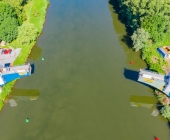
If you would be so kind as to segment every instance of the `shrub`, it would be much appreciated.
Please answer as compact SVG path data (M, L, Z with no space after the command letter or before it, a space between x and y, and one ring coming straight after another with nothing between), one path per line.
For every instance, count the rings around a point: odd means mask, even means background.
M170 106L164 106L161 110L162 116L165 118L169 118L170 116Z
M27 44L29 44L37 39L38 34L38 30L37 29L33 24L29 23L24 23L22 26L18 27L18 39L17 37L18 42L22 45Z

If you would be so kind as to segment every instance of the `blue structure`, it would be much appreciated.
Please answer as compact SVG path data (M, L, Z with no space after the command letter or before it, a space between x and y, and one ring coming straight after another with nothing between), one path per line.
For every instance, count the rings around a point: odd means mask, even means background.
M170 46L164 46L162 47L157 49L157 50L163 57L164 58L170 58Z
M17 79L27 76L31 75L31 68L30 64L26 64L28 65L15 66L11 67L4 67L2 68L1 66L0 71L0 86L2 86L11 81Z
M138 81L146 84L156 88L158 89L164 93L169 97L170 97L170 72L167 76L160 74L158 74L158 73L143 69L140 69L138 80Z

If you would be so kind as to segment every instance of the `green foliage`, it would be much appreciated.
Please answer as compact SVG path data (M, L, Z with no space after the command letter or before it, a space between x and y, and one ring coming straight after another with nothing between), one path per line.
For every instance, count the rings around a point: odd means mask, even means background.
M166 95L161 94L159 95L157 95L157 98L160 102L164 97Z
M28 44L29 44L37 39L38 34L38 30L37 29L34 25L35 24L28 23L24 23L23 25L18 28L18 38L17 39L19 43L23 45Z
M133 47L135 50L136 51L137 51L141 49L146 46L147 42L148 42L149 34L150 33L146 32L143 28L140 29L139 27L133 34L131 37L131 38L133 42Z
M2 0L2 1L11 5L15 10L18 17L19 22L20 26L23 22L24 21L27 19L26 16L24 9L23 11L23 6L26 2L27 4L27 0Z
M0 110L1 110L4 104L4 103L1 99L0 101Z
M148 46L143 48L142 51L142 59L145 60L148 65L150 69L157 71L159 73L164 73L163 69L162 68L163 66L167 67L168 64L166 60L158 53L157 49L158 47L164 45L162 44L155 44L153 45L148 45ZM157 59L157 60L154 64L153 60L153 57L156 57Z
M26 14L22 7L20 6L16 6L18 7L14 7L18 17L19 24L21 25L23 22L24 21L27 19Z
M16 19L8 17L8 18L1 23L0 28L0 39L6 41L6 42L10 42L16 38L18 34L17 28L18 24L18 20L17 22Z
M0 39L6 41L6 42L10 42L15 39L16 39L18 32L17 28L19 24L17 15L13 7L12 8L9 4L1 2L0 3Z
M27 0L0 0L6 3L8 3L12 6L14 7L18 6L22 6L25 2L26 3Z
M169 118L170 116L170 106L164 106L161 110L162 116L165 118Z
M17 18L17 15L13 7L6 3L0 2L0 22L3 22L6 18L10 17L15 18Z
M146 31L150 33L150 37L155 41L153 42L157 42L161 40L162 38L162 36L166 30L166 21L165 17L157 15L153 15L155 16L148 16L143 19L141 23L141 27L145 29Z
M120 12L126 19L127 17L127 24L132 27L133 30L135 30L140 27L140 22L145 18L143 17L157 15L165 17L167 25L170 20L170 7L169 0L151 0L153 1L145 0L118 0L120 9L121 9Z

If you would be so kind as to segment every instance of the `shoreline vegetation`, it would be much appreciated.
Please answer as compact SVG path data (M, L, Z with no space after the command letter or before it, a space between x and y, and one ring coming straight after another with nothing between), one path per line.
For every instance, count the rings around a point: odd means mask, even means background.
M36 42L42 31L46 16L46 11L48 7L49 3L49 0L0 0L0 12L4 12L5 14L1 16L4 17L1 20L2 24L0 26L0 30L3 23L4 25L2 26L6 26L8 27L8 19L10 19L9 23L10 22L14 20L15 23L16 21L17 28L16 35L10 32L14 32L13 27L9 27L11 29L7 31L3 31L8 33L8 34L5 38L4 34L0 32L0 40L7 41L7 45L3 48L10 48L8 47L17 48L22 48L20 53L16 60L14 61L14 65L19 65L24 64L27 60L27 58L29 55ZM16 81L16 80L13 81L8 83L2 87L2 92L0 95L0 111L4 105L4 102L6 98L10 93ZM7 15L6 13L10 13L11 11L11 14Z
M122 40L123 41L135 51L140 51L141 53L141 58L146 62L149 69L156 72L163 74L168 74L170 71L170 59L166 59L164 58L158 53L157 48L170 45L170 13L169 8L170 10L170 5L169 1L165 0L151 0L153 1L145 0L109 0L109 2L113 7L114 11L118 14L119 20L125 25L127 33ZM158 104L162 104L162 107L158 107L158 109L163 117L167 119L170 123L170 108L169 104L170 102L170 98L161 92L157 90L155 90L155 95L158 100Z

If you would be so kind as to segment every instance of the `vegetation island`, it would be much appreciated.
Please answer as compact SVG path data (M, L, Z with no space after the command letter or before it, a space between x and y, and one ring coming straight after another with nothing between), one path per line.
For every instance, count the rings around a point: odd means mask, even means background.
M14 62L14 65L20 65L25 63L29 54L30 54L31 50L35 44L37 39L41 32L43 28L44 20L45 22L46 10L49 4L49 0L0 0L0 41L3 45L6 41L6 45L2 47L5 48L11 48L11 47L15 49L18 48L22 48L20 54L16 59ZM16 80L13 81L8 83L2 87L2 91L0 94L0 110L1 110L4 104L5 98L8 96L12 89L16 81Z
M110 2L113 6L115 10L115 12L119 14L119 17L122 22L126 25L127 35L122 39L136 51L140 51L141 53L141 58L147 63L149 70L165 75L166 75L167 78L170 71L170 47L167 45L170 45L170 4L169 0L151 0L153 1L145 0L118 0L115 2L114 0L110 0ZM159 102L162 106L160 109L160 113L161 113L163 117L167 118L170 122L170 97L163 93L162 93L159 89L155 91L155 95Z

